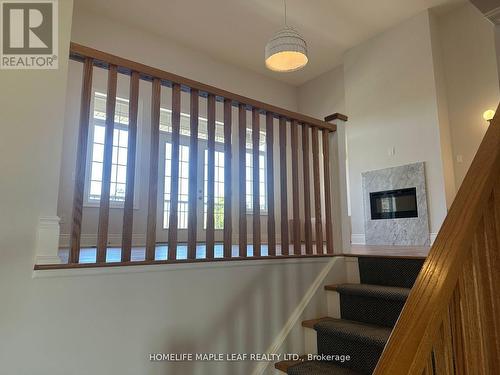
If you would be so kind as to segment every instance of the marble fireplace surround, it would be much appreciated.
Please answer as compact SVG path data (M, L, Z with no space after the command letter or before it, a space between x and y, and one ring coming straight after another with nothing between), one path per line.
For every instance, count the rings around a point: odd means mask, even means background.
M411 164L390 168L366 172L362 173L363 194L365 218L365 238L366 244L377 245L428 246L430 242L428 211L426 189L425 169L424 162L419 162ZM412 218L407 218L372 220L370 209L370 193L374 192L407 188L411 188L416 187L418 217Z

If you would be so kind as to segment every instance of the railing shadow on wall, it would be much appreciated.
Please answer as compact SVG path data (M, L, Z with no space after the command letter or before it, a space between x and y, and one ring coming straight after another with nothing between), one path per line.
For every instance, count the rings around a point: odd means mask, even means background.
M80 112L68 262L64 264L36 265L34 269L75 268L237 260L309 257L327 257L343 250L334 248L334 216L336 181L334 161L337 155L331 155L333 134L337 129L335 124L283 109L141 64L73 43L70 44L70 59L83 63ZM93 72L96 67L108 70L108 78L105 111L103 151L95 262L81 263L81 246L83 211L88 159L89 131L91 126L92 86ZM105 261L109 250L110 193L117 96L117 74L128 75L130 79L127 157L120 259L114 262ZM147 213L143 261L133 260L131 256L134 219L134 196L138 131L139 83L142 79L151 82L151 100L149 152L149 180L147 184ZM171 143L169 227L166 259L155 258L158 244L157 239L158 197L162 193L158 183L160 116L160 97L164 88L171 89ZM179 244L178 229L181 92L190 93L189 181L187 225L187 259L177 259ZM223 223L222 254L216 254L216 194L215 190L216 154L216 102L223 103L223 164L232 166L232 158L238 158L237 169L224 168ZM205 98L207 103L207 129L206 202L198 203L197 176L200 172L198 165L198 145L200 98ZM206 237L201 239L196 229L200 220L198 210L200 204L206 204ZM264 147L266 151L265 185L261 180L259 149ZM263 227L261 217L262 196L259 192L266 188L267 224ZM238 139L232 134L233 106L238 109ZM246 165L247 140L246 133L249 128L251 133L251 166ZM232 195L238 191L238 215L233 218ZM251 191L252 210L251 219L247 219L247 189ZM197 258L197 246L202 241L205 251L205 258ZM280 204L275 204L275 187L280 188ZM345 115L337 114L329 119L347 121ZM238 227L238 241L233 240L234 222ZM231 148L236 141L239 155L232 155ZM262 243L261 231L267 232L267 243ZM265 129L265 142L260 139L260 132ZM231 181L236 174L238 183L234 187ZM247 112L251 113L251 123L247 125ZM247 232L248 223L252 231L251 238ZM279 154L279 162L274 160L275 154ZM299 198L303 191L305 199ZM279 123L277 132L275 121Z

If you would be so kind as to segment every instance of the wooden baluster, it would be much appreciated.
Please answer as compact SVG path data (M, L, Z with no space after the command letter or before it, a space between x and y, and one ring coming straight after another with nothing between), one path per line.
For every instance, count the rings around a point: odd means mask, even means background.
M301 255L302 251L301 250L300 223L299 200L299 196L298 155L298 124L296 120L291 121L291 132L292 176L292 184L293 206L293 232L294 254L297 255Z
M244 104L240 103L239 106L239 257L247 257L247 234L246 201L246 108Z
M178 223L178 206L179 180L180 126L181 89L179 84L174 83L172 87L172 125L171 154L170 205L168 239L168 259L175 260L177 256Z
M280 182L281 214L281 255L289 255L289 242L288 219L288 208L287 185L287 164L286 147L287 143L286 134L286 128L287 124L285 118L280 117L279 122L279 137L280 159Z
M319 149L318 130L315 126L312 129L312 145L313 161L314 195L315 211L316 247L316 254L324 254L323 247L322 220L320 186L321 184L320 176L319 153Z
M134 195L135 183L135 167L137 140L137 124L138 110L139 82L140 74L134 71L131 75L130 80L129 114L127 160L126 185L123 219L122 245L121 262L129 262L131 259L133 216Z
M149 182L148 205L146 244L146 254L145 259L152 262L155 258L156 242L156 229L157 207L158 179L159 140L160 99L161 91L161 80L154 77L152 85L151 115L150 158Z
M83 210L83 201L87 155L87 150L89 129L90 111L92 92L93 58L85 58L83 69L79 129L76 160L75 179L73 201L70 244L69 263L79 263L81 234Z
M499 361L500 357L498 349L500 339L495 333L498 329L493 296L497 292L491 276L494 271L489 263L488 254L492 244L498 250L494 239L487 240L489 229L486 228L492 226L486 222L492 220L494 226L494 219L490 215L492 205L488 205L484 216L478 228L472 250L473 264L473 271L475 283L475 291L478 298L478 307L480 323L482 332L481 336L487 361L484 362L488 367L486 370L490 373L496 373L500 372L500 365ZM490 204L494 203L490 198Z
M327 247L327 254L334 254L333 230L332 211L331 188L330 164L329 145L329 136L330 132L327 130L323 130L322 133L323 165L324 169L324 183L325 205L325 232Z
M464 332L462 325L463 318L462 317L460 288L457 286L452 296L449 308L450 314L450 324L453 340L453 348L454 368L455 374L466 374L465 360L465 347L464 343L465 339Z
M224 102L224 258L232 258L232 178L232 160L231 141L232 119L232 101L229 99L225 99Z
M273 113L267 111L266 116L266 141L267 163L267 181L268 203L268 221L267 225L268 233L268 255L272 256L276 256L276 243L275 222L274 189L274 150L273 145L274 139L273 134L274 120Z
M252 159L253 167L253 257L261 257L261 244L260 221L260 189L259 150L260 118L259 110L254 107L252 111L252 147L253 155Z
M425 365L425 367L422 373L424 374L422 375L434 375L433 365L432 360L432 351L429 355Z
M197 220L197 200L198 188L197 184L198 168L198 138L199 116L199 91L195 89L191 89L190 102L190 137L189 160L189 181L188 204L188 259L196 259Z
M312 235L311 212L311 204L310 181L310 170L309 147L309 127L307 124L303 124L302 129L302 140L303 162L303 175L304 197L304 229L306 249L306 254L313 254L312 243Z
M443 322L439 330L438 336L434 344L435 373L441 375L453 375L453 364L452 341L451 331L448 310L447 310L443 319Z
M472 257L469 255L463 266L458 282L461 296L462 328L464 332L465 363L468 374L484 374L484 372L479 370L480 366L484 363L484 353L481 346L481 326L479 320L479 313L477 309L478 305L474 285L474 278L472 261Z
M216 99L213 94L209 94L208 99L208 119L207 123L208 131L208 147L207 178L207 213L206 236L206 255L207 259L212 259L214 256L214 210L215 206L214 195L215 171L215 108Z
M500 294L497 289L500 284L500 177L494 187L494 190L488 206L488 211L486 221L487 251L488 266L490 271L489 276L490 279L495 291L492 296L492 304L496 313L494 317L497 358L500 358Z
M109 65L106 104L105 137L103 163L102 179L100 201L98 228L98 235L96 263L102 263L106 262L106 258L109 218L110 191L113 148L114 122L116 102L117 78L117 67L113 65Z

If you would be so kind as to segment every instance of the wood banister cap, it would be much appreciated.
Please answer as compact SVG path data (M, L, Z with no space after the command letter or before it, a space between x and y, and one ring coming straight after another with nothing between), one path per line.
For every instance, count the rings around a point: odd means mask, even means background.
M329 122L338 119L344 121L348 121L348 116L345 115L340 113L335 113L325 117L324 120L325 122Z

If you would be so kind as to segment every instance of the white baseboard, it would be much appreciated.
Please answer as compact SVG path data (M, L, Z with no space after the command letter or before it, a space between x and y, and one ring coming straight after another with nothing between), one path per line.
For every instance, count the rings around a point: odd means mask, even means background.
M46 216L39 218L36 242L36 247L35 260L36 264L47 264L62 263L58 255L58 247L60 228L59 224L61 219L57 216Z
M366 244L365 238L365 234L352 234L351 237L351 243L354 244L362 245Z

